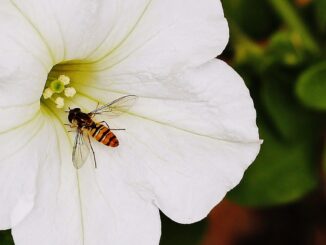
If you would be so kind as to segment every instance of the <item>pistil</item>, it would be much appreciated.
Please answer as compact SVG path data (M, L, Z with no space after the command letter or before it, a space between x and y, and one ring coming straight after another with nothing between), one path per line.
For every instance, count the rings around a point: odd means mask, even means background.
M72 86L68 86L70 83L70 78L65 75L61 75L57 78L53 78L48 80L46 84L46 86L43 92L43 98L46 100L50 100L57 105L55 106L60 109L64 107L65 103L65 97L69 98L74 97L76 93L76 89Z

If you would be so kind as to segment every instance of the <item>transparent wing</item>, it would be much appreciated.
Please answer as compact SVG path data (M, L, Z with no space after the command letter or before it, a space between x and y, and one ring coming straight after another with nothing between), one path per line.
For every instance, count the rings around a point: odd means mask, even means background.
M137 96L133 95L128 95L119 98L94 110L88 114L92 116L98 114L105 114L103 115L113 118L111 117L116 117L128 111L132 106L135 102L137 98Z
M83 166L87 159L89 155L91 147L90 148L89 142L87 138L87 133L81 130L82 129L77 129L77 133L76 135L74 144L73 149L72 158L73 164L76 169L80 169Z

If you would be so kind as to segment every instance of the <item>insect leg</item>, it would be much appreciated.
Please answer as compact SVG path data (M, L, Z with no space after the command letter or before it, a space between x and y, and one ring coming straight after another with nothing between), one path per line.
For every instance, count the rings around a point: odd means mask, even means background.
M78 127L71 124L64 124L64 125L69 127L71 129ZM66 131L69 133L74 132L76 131L68 130Z
M70 124L64 124L64 125L69 127L72 128L77 128L77 126Z
M67 108L70 110L66 111L65 112L65 113L69 113L71 109L70 108L70 107Z
M87 136L88 138L89 144L91 148L94 160L95 169L96 167L97 169L97 164L94 150L92 146L91 141L89 136Z

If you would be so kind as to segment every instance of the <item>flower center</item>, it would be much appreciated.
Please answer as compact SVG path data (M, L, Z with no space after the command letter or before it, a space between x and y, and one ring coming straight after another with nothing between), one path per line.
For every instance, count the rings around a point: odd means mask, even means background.
M43 93L42 100L47 100L56 105L56 108L64 108L65 104L65 99L68 98L74 97L76 93L76 89L72 86L71 85L71 81L70 77L64 74L56 75L52 73L54 72L50 72L47 79L45 87Z

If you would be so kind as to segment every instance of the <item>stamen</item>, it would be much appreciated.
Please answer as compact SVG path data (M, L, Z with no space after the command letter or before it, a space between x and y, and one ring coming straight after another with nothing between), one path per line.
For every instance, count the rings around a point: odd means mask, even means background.
M70 82L70 78L68 76L64 75L60 75L58 79L60 81L65 85L68 85Z
M66 97L73 97L76 93L76 92L75 88L71 87L67 87L69 88L65 88L64 93Z
M77 93L75 88L71 86L70 87L66 87L66 85L70 84L70 79L68 76L64 75L60 75L57 80L54 76L52 79L48 79L46 88L44 89L43 94L43 98L46 99L51 99L51 101L55 103L57 108L63 108L65 104L65 100L64 97L74 97L76 93Z
M64 98L60 97L57 97L55 100L56 107L59 108L63 108L65 103L64 102Z
M43 93L43 95L44 99L48 99L52 97L51 96L55 93L54 92L51 88L46 88Z

